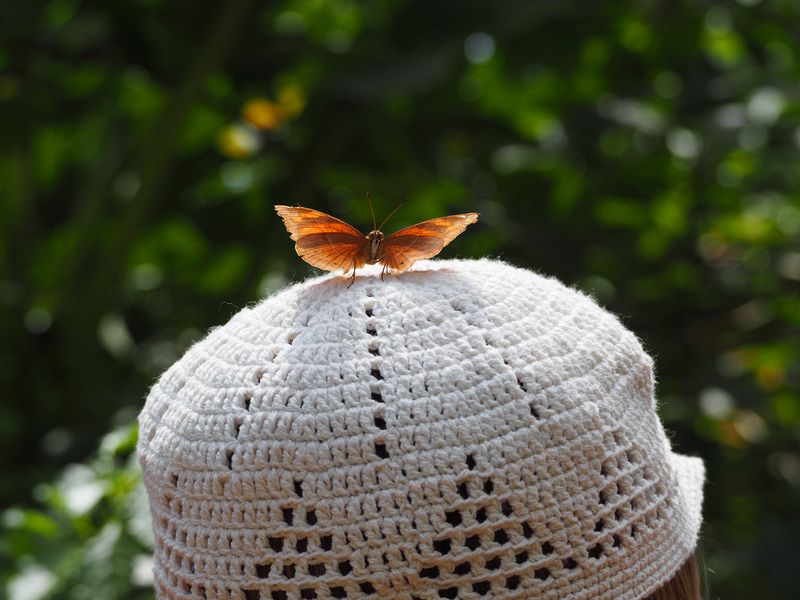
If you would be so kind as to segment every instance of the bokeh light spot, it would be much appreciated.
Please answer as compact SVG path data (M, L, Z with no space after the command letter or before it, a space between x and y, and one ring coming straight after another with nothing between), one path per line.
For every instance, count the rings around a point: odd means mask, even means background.
M277 101L284 114L288 116L294 116L298 114L304 109L306 102L305 92L301 86L295 83L290 83L280 87L277 96Z
M157 265L150 263L146 263L135 266L131 271L130 276L131 285L136 289L143 291L149 291L158 287L163 282L163 274L161 270Z
M252 186L254 179L254 174L251 165L241 162L229 162L222 166L220 175L222 182L226 189L233 193L240 193L246 191Z
M243 108L242 115L245 120L254 127L261 130L269 130L277 127L284 121L284 113L281 106L263 98L256 98L247 102Z
M700 138L692 132L686 129L676 129L669 132L666 139L667 146L671 153L679 158L689 160L696 158L700 151L702 146Z
M43 453L50 457L56 457L64 453L73 443L73 435L69 430L63 427L56 427L45 434L42 438L40 443Z
M751 96L746 106L746 114L753 122L767 126L773 124L779 117L785 105L785 99L782 93L773 88L760 88Z
M48 596L50 592L57 582L55 575L50 571L38 565L32 565L25 568L18 574L9 581L7 588L10 598L17 600L40 600Z
M738 412L734 420L733 425L736 432L746 441L750 443L758 443L764 441L768 434L768 429L766 423L763 418L751 410L743 410Z
M664 98L670 99L679 96L683 89L683 83L680 77L671 71L666 71L658 74L654 80L654 87L657 94Z
M111 354L118 358L124 357L134 346L134 342L124 321L120 315L114 314L110 314L103 317L98 326L98 336L101 343Z
M300 35L305 33L307 29L306 21L303 16L296 12L292 11L284 11L277 15L274 20L274 28L277 33L288 36L295 35Z
M782 277L800 282L800 252L787 252L778 259L777 267L777 271Z
M129 200L133 198L139 190L141 182L141 178L137 172L130 170L124 170L114 180L113 186L116 193L124 200Z
M219 149L224 154L232 158L244 158L251 155L260 148L261 141L257 133L251 126L240 124L234 124L223 129L220 133L218 140Z
M725 390L715 387L704 388L700 393L699 398L700 407L704 414L714 419L723 419L728 417L732 412L734 408L733 397Z
M52 323L52 318L50 312L43 308L39 307L36 307L29 310L24 317L24 323L29 332L36 334L40 334L46 332L50 327Z
M467 37L464 43L464 52L467 60L473 64L483 64L487 62L493 57L496 48L494 38L489 34L482 32L476 32Z

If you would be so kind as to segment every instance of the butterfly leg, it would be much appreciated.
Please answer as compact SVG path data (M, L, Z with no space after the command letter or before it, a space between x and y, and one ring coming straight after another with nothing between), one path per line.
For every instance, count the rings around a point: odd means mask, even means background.
M353 271L352 276L347 279L349 279L349 283L347 287L349 289L353 284L355 280L356 272L356 261L354 261L353 267Z
M381 280L384 281L384 275L388 270L388 266L385 262L384 264L381 273Z

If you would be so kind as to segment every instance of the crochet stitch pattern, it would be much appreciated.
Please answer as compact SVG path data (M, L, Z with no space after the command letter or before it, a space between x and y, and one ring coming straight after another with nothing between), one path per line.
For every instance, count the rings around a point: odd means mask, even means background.
M344 279L329 274L294 285L241 312L189 349L154 385L141 412L138 452L149 497L155 535L155 587L159 599L260 600L359 598L421 600L451 598L635 599L645 597L669 579L694 550L701 522L703 461L674 454L655 410L653 364L635 336L587 296L545 277L494 260L421 260L411 271L379 281L379 268L367 268L348 290Z

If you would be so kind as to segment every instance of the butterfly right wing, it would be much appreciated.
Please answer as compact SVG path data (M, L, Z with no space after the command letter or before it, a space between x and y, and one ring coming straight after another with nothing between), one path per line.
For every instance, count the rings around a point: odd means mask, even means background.
M385 238L381 246L383 253L381 262L392 270L403 271L408 269L418 260L430 258L435 256L456 237L462 233L469 225L477 221L480 214L472 212L435 218L411 226L398 231Z
M295 248L298 255L305 261L315 267L329 271L341 270L345 271L365 265L368 248L368 242L365 236L349 224L323 212L307 208L275 205L276 212L283 220L285 227L296 244Z

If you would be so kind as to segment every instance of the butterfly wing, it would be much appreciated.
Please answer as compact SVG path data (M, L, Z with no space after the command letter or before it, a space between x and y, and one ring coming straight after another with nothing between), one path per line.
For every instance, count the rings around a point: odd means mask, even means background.
M292 239L296 244L295 248L298 255L305 261L315 267L329 271L342 270L346 271L355 267L362 267L365 263L365 253L368 248L368 243L364 235L347 223L323 212L307 208L276 205L275 210L282 219Z
M467 226L477 221L479 213L466 213L431 219L398 231L385 238L382 244L382 256L381 260L388 268L400 271L406 271L415 261L430 258L438 254L444 247L465 230Z

